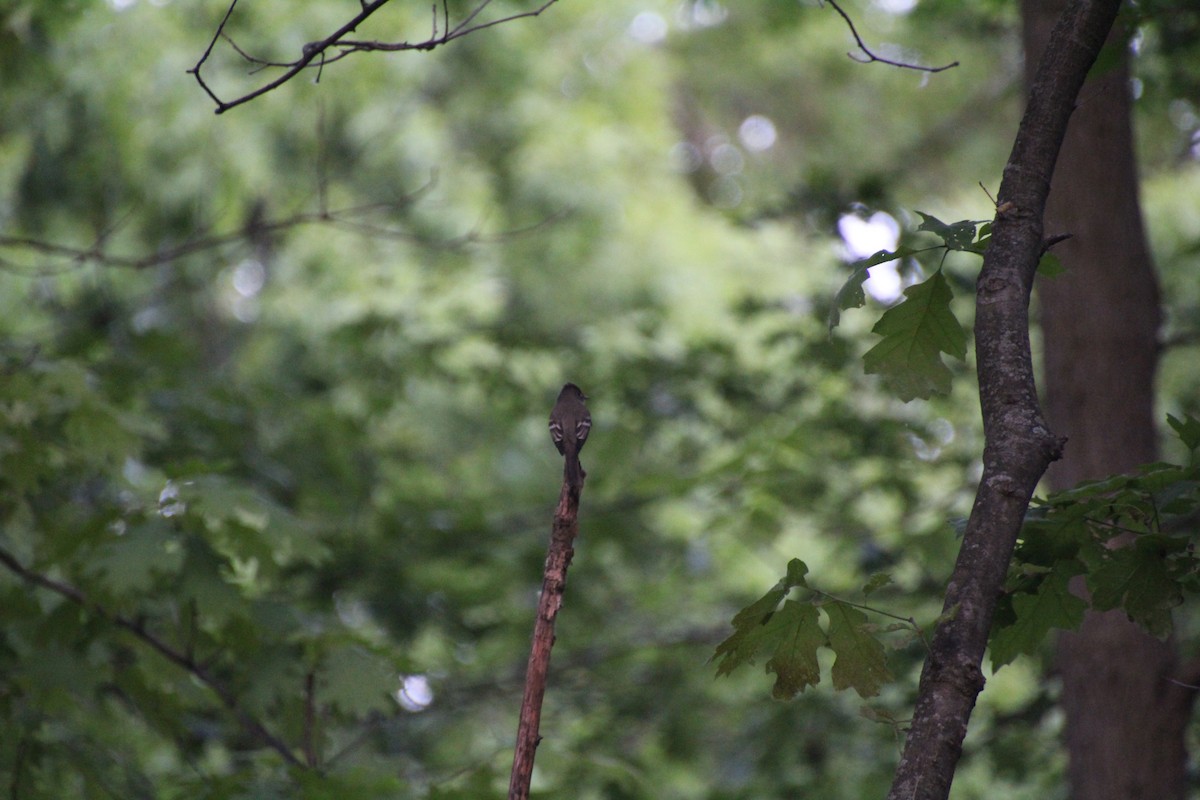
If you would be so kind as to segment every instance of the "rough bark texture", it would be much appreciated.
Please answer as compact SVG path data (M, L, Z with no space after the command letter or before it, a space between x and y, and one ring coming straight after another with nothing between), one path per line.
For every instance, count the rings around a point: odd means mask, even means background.
M1158 288L1142 226L1132 136L1129 76L1125 49L1118 38L1119 65L1085 84L1061 153L1045 215L1048 233L1072 233L1072 238L1055 248L1068 273L1039 285L1047 417L1056 431L1069 437L1064 458L1047 472L1053 488L1067 488L1082 480L1123 472L1158 458L1154 417L1154 378L1158 351L1159 303ZM1178 670L1175 647L1146 634L1120 612L1090 613L1079 631L1060 637L1058 665L1062 677L1071 798L1078 800L1182 799L1185 793L1185 728L1190 715L1190 692L1167 680ZM1022 0L1027 63L1033 63L1046 46L1052 25L1066 0Z
M578 533L578 514L582 482L575 486L564 476L559 502L555 511L550 543L544 567L543 585L539 599L514 752L508 800L528 800L537 747L541 740L539 732L541 710L547 682L551 652L555 639L555 622L562 605L566 587L566 576L574 554L573 543Z
M1039 65L1000 188L992 238L977 284L976 347L985 438L984 471L944 603L949 618L937 628L922 673L912 724L888 800L943 800L947 798L972 708L984 682L980 668L996 603L1031 493L1049 464L1059 455L1061 444L1044 423L1036 394L1028 334L1030 289L1043 247L1043 212L1055 163L1079 89L1114 22L1121 0L1073 0L1051 32L1051 43Z

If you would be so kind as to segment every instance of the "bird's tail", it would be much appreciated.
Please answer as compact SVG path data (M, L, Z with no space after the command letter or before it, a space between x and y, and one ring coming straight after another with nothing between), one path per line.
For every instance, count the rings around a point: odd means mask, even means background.
M565 453L564 478L570 487L577 489L581 488L583 484L583 480L586 476L579 459L576 448L572 447L568 447Z

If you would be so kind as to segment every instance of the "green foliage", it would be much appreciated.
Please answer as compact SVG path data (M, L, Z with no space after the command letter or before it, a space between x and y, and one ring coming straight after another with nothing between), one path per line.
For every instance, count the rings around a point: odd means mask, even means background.
M813 591L796 571L737 630L719 669L753 650L789 697L830 673L833 684L875 696L873 717L898 726L921 652L905 645L918 635L906 619L931 619L956 544L943 520L966 512L979 439L977 411L963 394L901 408L853 366L861 330L829 332L830 223L853 204L970 208L976 191L950 188L1003 157L1018 102L1008 74L1012 5L920 4L911 17L861 9L864 34L917 47L929 62L957 59L962 30L978 31L962 68L921 88L909 76L847 60L836 14L771 2L558 4L539 18L496 27L431 54L356 55L219 118L186 74L225 9L154 3L14 3L0 14L4 109L0 125L0 373L0 545L11 560L0 573L0 782L21 797L478 797L503 794L548 520L562 467L544 431L556 383L576 379L594 398L581 532L559 627L538 763L539 792L581 799L881 796L897 753L891 729L865 725L839 694L807 691L790 703L763 703L760 681L745 670L711 681L712 623L773 578L778 553L804 552L824 589L845 594L858 584L899 620L877 627L846 601ZM342 4L240 4L229 31L241 47L268 58L289 55L345 18ZM861 305L869 265L921 259L928 275L966 234L957 222L861 263L831 313ZM1012 736L1011 754L968 754L965 770L1028 777L1043 737ZM391 5L365 38L428 34L428 9ZM1152 618L1164 601L1146 564L1111 592ZM903 336L930 378L946 302ZM211 74L223 89L263 79L222 43ZM739 134L749 114L770 118L779 136L768 150L750 149ZM666 22L662 41L639 40L631 23L644 13ZM398 693L410 677L432 690L424 706ZM954 255L923 292L957 283ZM1060 769L1047 755L1038 780ZM21 246L28 239L73 251Z
M1022 584L1031 588L1009 598L1010 604L997 619L990 642L990 648L993 670L1011 662L1018 654L1036 652L1043 644L1052 628L1076 629L1082 620L1088 604L1070 591L1069 582L1072 576L1083 571L1081 566L1072 559L1055 563L1035 578L1027 574L1023 576Z
M694 66L725 52L771 59L829 35L820 15L736 46L735 25L691 29L658 48L634 41L628 25L645 3L571 8L463 41L428 58L352 58L218 119L183 72L217 19L204 9L91 3L57 26L37 68L4 85L8 114L0 125L1 234L78 248L78 258L8 245L0 251L4 381L0 383L2 544L19 570L0 570L1 781L29 797L107 795L182 797L476 797L503 792L548 524L561 466L544 430L556 383L576 379L593 398L582 528L557 637L537 775L548 796L690 798L806 792L832 798L879 792L895 750L888 732L863 731L853 712L808 692L808 707L759 705L756 683L738 674L718 683L704 667L714 624L783 548L809 547L830 589L853 585L885 563L944 560L952 545L929 535L913 550L900 532L930 532L961 498L976 423L952 405L917 414L891 405L852 367L848 342L823 336L826 237L784 220L737 224L778 191L779 164L799 163L791 135L758 155L737 144L743 98L756 77L701 104L744 160L745 174L707 176L746 192L740 209L712 206L701 175L681 172L668 156L683 137L675 115L687 81L733 73ZM329 3L289 28L269 6L241 5L233 36L257 52L287 52L343 13ZM865 653L856 625L838 626L835 681ZM119 266L211 235L230 239L169 262ZM876 765L847 783L845 754L865 747ZM247 80L235 57L215 64L215 80ZM786 673L809 652L800 640L772 666ZM329 219L290 225L290 214L329 209ZM429 686L429 697L403 695L406 680ZM941 456L914 471L917 447ZM794 604L797 615L830 617L807 602ZM784 108L763 107L784 131ZM711 36L727 44L689 50ZM797 764L796 741L814 755Z
M939 253L939 266L931 277L904 290L906 301L885 311L872 332L885 337L863 356L866 373L882 375L886 386L899 398L906 401L950 392L953 374L940 357L944 353L960 360L965 360L967 336L951 309L952 292L940 266L948 253L958 251L983 255L991 240L991 223L967 220L947 224L929 214L917 211L922 220L916 231L934 234L942 244L924 248L901 246L893 250L883 250L851 264L854 272L837 292L829 312L828 323L831 331L840 324L840 312L865 305L864 285L871 266ZM1056 256L1047 251L1039 262L1038 274L1050 278L1062 273L1062 268Z
M934 394L949 394L952 374L941 358L941 353L965 360L967 336L950 309L952 294L948 283L940 270L924 282L904 289L906 301L887 310L871 331L883 338L862 357L867 374L879 374L900 399L907 401L917 398L927 399Z
M828 645L837 656L831 672L834 689L840 690L852 688L863 698L877 696L883 685L892 681L893 677L886 665L884 647L874 636L868 627L866 614L851 605L837 600L822 606L830 621L829 628Z
M886 664L884 647L860 607L810 588L805 578L809 567L797 558L788 562L788 573L765 595L738 613L731 623L736 630L717 647L712 660L718 660L717 675L723 676L766 655L765 671L777 676L771 693L777 699L788 700L821 681L817 655L819 648L826 647L836 655L831 672L834 689L841 690L852 688L863 698L875 697L893 677ZM802 600L784 599L793 588L807 589L810 595ZM827 617L827 627L823 629L819 623L820 612ZM881 581L875 577L868 586L876 587Z
M949 251L968 251L982 253L985 244L990 233L990 224L981 227L979 222L966 220L947 224L933 216L920 211L915 212L923 219L917 230L930 232L942 240L944 248Z
M1167 419L1168 423L1194 459L1195 451L1200 448L1200 421L1187 414L1182 421L1174 415L1168 414Z
M869 278L869 269L880 264L908 258L924 251L905 247L898 247L895 251L881 250L869 257L855 262L851 266L855 269L851 276L836 294L829 315L829 327L831 331L840 324L840 312L853 308L862 308L866 301L863 284Z
M1200 563L1191 544L1193 520L1200 505L1200 468L1158 463L1142 467L1134 473L1086 483L1035 502L1024 527L992 633L991 650L994 668L1010 662L1018 655L1036 652L1051 628L1075 629L1088 606L1100 611L1120 609L1150 633L1163 639L1174 633L1172 611L1183 602L1185 594L1196 591ZM1169 420L1185 442L1197 425L1195 417ZM1085 575L1089 601L1072 592L1071 577Z
M966 357L967 336L951 309L952 292L940 265L929 279L905 288L906 301L886 310L871 332L884 337L862 357L867 374L879 374L888 388L902 400L927 399L936 394L949 394L953 375L942 359L942 352L961 361ZM942 241L938 246L919 249L903 245L892 251L884 250L853 264L854 272L836 294L829 315L830 331L839 324L841 311L864 306L865 300L863 286L871 267L928 253L939 252L942 262L950 251L964 251L982 254L990 238L990 225L967 220L948 224L931 215L917 211L922 220L916 231L931 233Z
M1039 261L1037 270L1037 274L1045 278L1053 278L1065 273L1065 268L1056 255L1051 252L1045 252Z

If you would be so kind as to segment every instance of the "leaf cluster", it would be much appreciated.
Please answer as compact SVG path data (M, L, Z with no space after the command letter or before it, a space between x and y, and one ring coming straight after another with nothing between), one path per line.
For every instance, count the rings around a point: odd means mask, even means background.
M1200 466L1194 460L1187 466L1158 463L1146 465L1132 473L1089 482L1035 501L1028 514L995 619L990 644L993 666L999 668L1019 655L1037 652L1051 628L1075 629L1089 608L1099 611L1121 610L1155 637L1165 638L1173 632L1172 610L1200 588L1200 559L1192 542L1200 516ZM1193 456L1200 445L1200 422L1188 415L1182 420L1171 415L1167 420Z
M787 565L787 574L765 595L738 613L731 622L736 631L717 646L713 659L717 661L717 676L727 675L739 667L765 657L765 671L776 676L772 694L777 699L786 700L821 682L818 649L825 648L835 655L830 677L836 690L852 688L863 698L876 697L883 685L894 680L886 662L885 648L878 637L879 629L870 623L862 607L812 589L807 581L808 566L800 559L792 559ZM910 621L887 626L882 632L906 631L920 636L920 629ZM793 587L808 590L808 595L800 599L787 598ZM885 581L874 579L863 591L868 594ZM826 623L823 628L819 621L823 615Z
M853 273L836 293L829 317L830 331L839 324L841 311L864 306L866 301L863 285L868 278L871 268L886 263L938 255L938 262L931 276L906 287L904 301L884 311L871 331L883 338L863 356L866 373L880 375L888 389L903 401L949 394L953 373L941 358L943 353L960 361L966 358L967 334L951 308L953 293L943 269L945 258L951 252L967 252L982 256L991 240L991 223L968 220L946 223L931 215L917 211L922 220L916 231L933 234L941 243L930 247L901 246L893 250L883 250L851 264ZM1047 252L1039 265L1039 273L1050 278L1061 270L1054 255Z
M303 576L329 559L320 531L264 492L202 462L176 466L169 479L150 463L153 451L164 446L166 427L156 415L132 412L126 388L110 385L103 373L74 359L33 352L6 352L0 362L0 413L4 430L0 485L0 554L7 568L0 575L0 600L5 622L0 658L5 662L2 710L11 723L1 750L23 797L71 795L71 776L87 775L131 791L146 774L118 767L155 741L174 743L174 749L159 747L162 769L176 759L236 759L252 766L242 776L276 781L280 764L302 762L335 750L338 737L373 715L394 710L395 673L400 656L371 630L348 624L321 605L296 601L307 593ZM79 748L59 746L59 737L70 731Z

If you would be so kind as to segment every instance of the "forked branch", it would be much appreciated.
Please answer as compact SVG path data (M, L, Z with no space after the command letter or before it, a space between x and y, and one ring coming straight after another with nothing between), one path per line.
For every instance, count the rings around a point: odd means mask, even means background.
M436 2L432 7L432 28L430 36L424 40L392 42L349 38L363 23L391 0L360 0L360 11L325 38L304 44L299 57L292 60L270 60L253 56L235 43L226 30L240 0L231 0L230 5L198 62L188 71L216 105L215 113L220 114L268 93L290 81L306 69L316 69L319 75L324 66L358 52L372 52L429 51L475 32L520 19L539 16L558 0L545 0L536 8L494 19L480 19L493 0L482 0L460 21L452 25L447 0L442 0L440 10ZM230 100L222 99L202 75L202 70L220 41L225 42L257 71L272 68L283 70L280 75L255 89Z
M868 48L848 13L834 0L817 0L822 4L828 4L838 14L842 17L851 32L862 55L847 53L849 57L861 63L878 62L899 68L930 73L938 73L959 66L958 61L936 67L930 67L889 59L878 55Z

